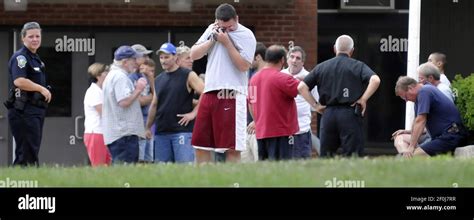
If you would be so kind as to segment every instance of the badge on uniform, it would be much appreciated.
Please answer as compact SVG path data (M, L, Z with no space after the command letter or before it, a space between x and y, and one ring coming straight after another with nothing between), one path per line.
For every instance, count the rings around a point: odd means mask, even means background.
M16 57L17 61L17 64L19 68L23 68L25 67L27 62L26 58L22 55L20 55Z

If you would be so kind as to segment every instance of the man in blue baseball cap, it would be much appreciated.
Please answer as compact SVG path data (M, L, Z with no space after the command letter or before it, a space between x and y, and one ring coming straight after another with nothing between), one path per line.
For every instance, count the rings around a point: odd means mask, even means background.
M122 46L118 47L114 53L114 60L116 61L120 61L124 59L133 59L141 57L142 56L144 56L131 47L127 45Z
M176 55L176 47L171 43L164 43L160 48L156 53L158 55L161 53L159 52L163 52L167 54Z
M189 69L180 67L177 63L176 47L170 43L164 43L157 52L159 56L160 63L164 71L157 76L155 80L155 92L149 110L146 126L146 136L150 139L154 137L154 142L155 162L159 163L164 162L189 163L193 163L195 155L191 142L192 133L199 103L193 107L193 100L195 91L199 94L203 93L204 83L196 73ZM155 123L156 127L155 134L151 134L151 127Z
M112 156L112 161L114 164L123 162L128 163L136 163L138 160L138 151L139 153L138 137L144 138L145 133L143 123L143 118L138 98L147 84L146 79L140 77L135 86L127 75L134 72L137 68L136 58L143 56L128 45L118 47L114 54L114 62L103 84L103 95L104 95L102 116L103 124L106 125L103 129L104 139L105 144L107 145Z

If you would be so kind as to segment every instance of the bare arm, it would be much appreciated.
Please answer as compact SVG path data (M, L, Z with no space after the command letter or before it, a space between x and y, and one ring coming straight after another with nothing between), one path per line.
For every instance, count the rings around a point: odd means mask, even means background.
M188 76L188 85L193 89L199 94L202 94L204 90L204 83L202 79L193 71L191 71Z
M49 103L51 100L51 94L49 90L42 86L28 79L23 77L20 77L14 80L14 85L18 88L25 91L39 92L45 97L45 101Z
M249 101L248 106L248 110L252 118L253 119L251 123L248 124L247 129L247 133L250 134L255 134L255 122L254 115L251 103Z
M151 139L151 128L155 120L156 110L157 104L158 102L157 97L155 92L153 95L152 101L149 108L148 113L148 117L147 117L145 129L146 129L146 134L145 134L148 139Z
M190 52L190 56L192 60L197 60L202 58L215 43L215 41L211 40L208 40L200 44L193 45ZM212 37L210 38L212 39Z
M201 95L203 93L204 89L204 83L200 77L193 71L192 70L189 74L188 79L188 83L192 89L194 89L197 93ZM201 97L200 95L199 99L192 112L190 112L194 114L193 120L197 114L197 112L202 95Z
M191 71L188 76L188 85L193 89L199 94L203 94L202 93L204 89L204 84L202 80L195 72ZM201 95L197 103L191 112L184 114L177 114L178 117L182 117L182 119L178 122L180 125L187 126L190 121L194 120L194 119L197 115L201 98L202 97Z
M150 94L153 95L155 91L155 83L154 72L148 72L150 73L145 73L145 75L148 81L147 82L150 86ZM150 102L151 104L151 101L153 97L151 97Z
M426 114L419 114L415 119L414 123L412 127L411 137L410 142L409 149L413 152L418 145L418 141L423 132L424 129L426 124L427 116Z
M145 106L150 104L153 98L153 96L151 92L149 95L144 96L140 95L139 98L140 107L141 106Z
M140 96L141 91L140 91L137 89L135 89L131 95L124 99L123 99L118 103L120 107L125 108L129 107L134 101L136 99Z
M367 101L375 92L378 88L380 84L380 78L376 75L372 75L369 81L369 82L368 86L366 90L359 100L356 101L356 103L360 104L362 108L362 116L364 115L366 108Z
M130 96L119 101L119 103L118 103L120 107L125 108L129 107L134 101L134 100L138 98L145 87L147 82L146 81L144 78L140 78L137 82L134 90Z
M199 102L199 100L197 99L193 99L193 106L196 106Z
M413 124L409 144L406 150L407 151L401 152L405 158L411 158L417 151L418 141L425 127L426 122L427 118L426 114L421 114L416 117Z
M246 60L242 57L237 49L232 42L228 33L226 32L219 32L217 35L217 41L221 42L226 48L231 59L233 63L241 72L245 72L246 71L250 68L251 64L251 63Z
M213 24L215 28L213 29L212 34L216 38L211 37L206 41L202 43L195 45L191 48L191 54L190 52L191 59L196 60L202 58L215 43L216 41L222 44L226 48L231 59L234 65L242 72L246 71L251 67L251 63L244 59L234 45L228 33L224 31L219 31L218 27L217 22Z
M393 139L397 136L403 134L411 134L412 132L411 130L407 130L402 129L395 131L392 135L392 139ZM424 129L422 134L425 134L427 131L425 126L425 129ZM413 123L414 125L414 122Z
M254 113L253 114L252 104L250 103L248 103L248 109L250 114L252 118L253 120L254 118L253 122L255 120Z
M102 104L100 104L95 106L94 105L95 110L99 113L100 117L102 114Z
M325 106L323 106L315 100L313 95L310 93L309 88L304 81L301 81L298 86L298 89L299 93L318 113L323 114L324 110L325 110Z

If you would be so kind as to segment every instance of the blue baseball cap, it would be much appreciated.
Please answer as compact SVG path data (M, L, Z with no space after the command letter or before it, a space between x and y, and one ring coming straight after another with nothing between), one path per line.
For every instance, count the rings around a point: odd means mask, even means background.
M127 45L122 45L124 46L120 46L114 53L114 59L119 61L120 60L130 58L137 58L142 56L142 54L140 54L131 47Z
M176 53L176 48L173 44L169 43L164 43L156 53L157 54L159 54L161 52L168 53L166 54L171 54L175 55Z

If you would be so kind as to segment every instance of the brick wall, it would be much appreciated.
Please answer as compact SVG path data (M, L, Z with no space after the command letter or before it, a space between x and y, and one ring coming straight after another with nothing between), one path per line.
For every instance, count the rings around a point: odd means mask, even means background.
M29 3L27 12L5 12L1 3L0 8L0 25L7 25L20 26L25 22L34 20L45 26L146 26L151 27L155 26L168 27L206 27L214 18L214 12L217 5L213 3L208 4L203 1L193 3L192 12L169 13L167 3L158 2L154 5L116 4L50 4ZM317 53L317 0L289 0L287 1L276 1L276 3L233 3L236 9L242 24L253 29L257 39L268 46L272 44L281 44L288 47L290 40L296 45L302 46L307 51L307 60L304 66L308 69L312 69L316 63Z

